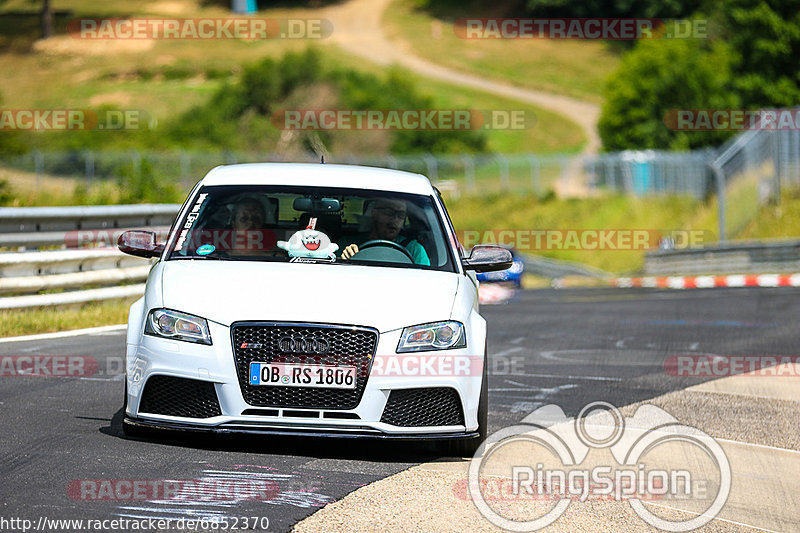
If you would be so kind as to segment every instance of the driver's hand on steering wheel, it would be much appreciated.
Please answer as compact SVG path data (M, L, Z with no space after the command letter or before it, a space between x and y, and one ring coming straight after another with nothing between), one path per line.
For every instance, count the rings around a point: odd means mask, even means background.
M359 252L359 247L355 244L351 244L344 248L341 255L341 259L346 260L350 258L354 255Z

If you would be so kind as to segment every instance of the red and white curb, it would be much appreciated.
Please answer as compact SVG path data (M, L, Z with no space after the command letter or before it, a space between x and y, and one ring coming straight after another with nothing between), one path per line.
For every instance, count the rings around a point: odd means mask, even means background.
M791 274L760 274L712 276L711 275L699 276L638 277L634 278L617 278L611 281L612 286L624 288L638 287L649 288L691 289L696 288L735 287L800 287L800 272Z

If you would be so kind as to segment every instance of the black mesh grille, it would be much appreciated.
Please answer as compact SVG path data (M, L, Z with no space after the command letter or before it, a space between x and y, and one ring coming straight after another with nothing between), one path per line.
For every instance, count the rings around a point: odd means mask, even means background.
M371 329L340 326L328 326L301 324L234 324L232 328L232 338L238 378L244 399L250 405L261 407L290 407L336 409L352 409L358 405L367 382L372 359L377 346L378 333ZM284 362L302 364L321 364L339 366L355 366L357 375L355 389L310 388L249 385L249 366L251 362ZM296 346L289 352L324 352L320 353L289 353L281 347L281 340L288 337L305 340L307 346Z
M207 418L222 415L213 383L190 379L156 375L149 378L146 383L139 409L142 413L156 414L192 418Z
M464 425L464 416L458 392L452 388L417 388L413 389L404 389L391 391L381 418L381 422L403 427Z

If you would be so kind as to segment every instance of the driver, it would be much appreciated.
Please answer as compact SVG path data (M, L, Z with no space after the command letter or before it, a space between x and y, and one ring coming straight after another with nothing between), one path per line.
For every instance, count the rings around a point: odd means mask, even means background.
M407 205L404 200L387 198L377 198L371 210L371 232L361 241L376 240L387 240L401 245L408 251L414 263L429 266L430 260L424 248L418 241L407 238L400 238L399 232L403 227L407 214ZM341 259L345 260L349 259L359 251L358 245L354 243L343 247Z

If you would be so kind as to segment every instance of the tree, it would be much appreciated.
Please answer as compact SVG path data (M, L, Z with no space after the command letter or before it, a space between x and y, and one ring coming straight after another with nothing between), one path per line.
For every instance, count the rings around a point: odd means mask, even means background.
M666 18L687 17L699 7L699 2L695 0L642 0L638 1L622 0L585 0L581 1L567 0L527 0L527 11L531 14L537 16L589 18L593 17L614 18Z
M800 0L722 0L713 18L721 27L720 36L730 44L734 52L733 71L733 86L735 91L741 95L743 105L748 108L797 106L800 101L800 6Z
M50 38L53 34L53 20L52 9L50 0L43 0L41 12L42 38Z
M731 49L723 42L709 43L699 40L642 40L624 58L616 73L610 77L605 90L605 101L598 127L605 150L644 149L686 149L719 144L732 132L677 131L669 129L665 123L665 115L671 110L685 109L736 108L740 105L738 97L732 90Z

